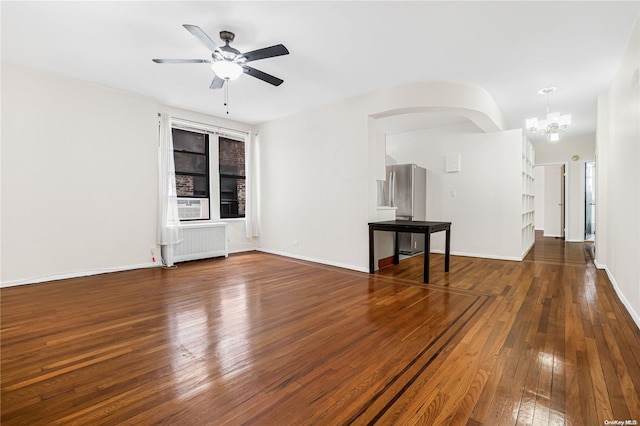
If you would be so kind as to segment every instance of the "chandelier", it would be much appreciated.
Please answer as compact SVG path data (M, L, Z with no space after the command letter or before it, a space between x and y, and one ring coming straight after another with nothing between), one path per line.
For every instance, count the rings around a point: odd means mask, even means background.
M558 89L555 87L547 87L539 90L537 93L546 96L546 120L539 120L535 117L526 119L526 128L534 134L538 134L545 135L550 142L555 142L559 141L562 134L571 123L571 114L561 115L557 112L551 113L549 107L548 98L548 94Z

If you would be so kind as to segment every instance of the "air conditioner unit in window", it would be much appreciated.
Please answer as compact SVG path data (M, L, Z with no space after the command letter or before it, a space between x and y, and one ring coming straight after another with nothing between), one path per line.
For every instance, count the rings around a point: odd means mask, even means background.
M178 198L177 202L178 204L178 215L180 220L205 220L209 219L209 200L204 198Z

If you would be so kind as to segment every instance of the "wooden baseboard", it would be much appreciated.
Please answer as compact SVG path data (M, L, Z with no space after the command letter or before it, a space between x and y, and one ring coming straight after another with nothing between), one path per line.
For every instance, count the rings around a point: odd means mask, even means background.
M379 259L378 262L378 268L381 269L385 268L389 266L393 265L393 256L389 256L391 257L383 258Z

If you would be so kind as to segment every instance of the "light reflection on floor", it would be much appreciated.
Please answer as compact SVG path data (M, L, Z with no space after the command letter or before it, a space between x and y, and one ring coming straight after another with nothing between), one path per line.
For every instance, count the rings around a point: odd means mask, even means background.
M169 339L172 345L171 360L173 379L177 384L183 383L185 391L178 396L184 400L206 391L211 387L212 376L231 380L244 371L251 362L251 350L248 344L247 333L250 327L247 305L246 285L238 285L219 292L214 300L202 300L198 306L191 308L176 305L175 310L167 312ZM211 309L206 304L217 303L217 308ZM210 316L215 312L219 312L215 318ZM209 362L213 355L216 362Z

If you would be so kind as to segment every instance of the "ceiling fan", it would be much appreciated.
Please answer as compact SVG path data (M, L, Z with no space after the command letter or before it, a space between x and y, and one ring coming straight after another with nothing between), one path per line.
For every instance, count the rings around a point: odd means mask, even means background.
M210 63L215 75L210 87L212 89L221 89L226 81L234 80L244 73L276 86L282 84L283 80L274 76L246 65L246 63L262 59L290 54L287 48L281 44L276 45L243 53L229 45L235 39L235 34L229 31L220 31L220 38L225 42L225 46L218 46L199 26L184 24L184 28L200 40L212 53L212 59L152 59L156 63Z

